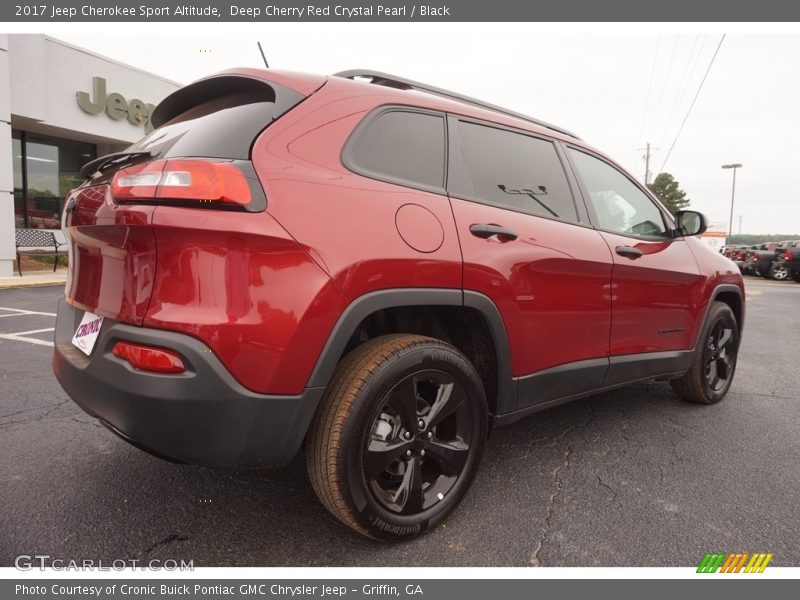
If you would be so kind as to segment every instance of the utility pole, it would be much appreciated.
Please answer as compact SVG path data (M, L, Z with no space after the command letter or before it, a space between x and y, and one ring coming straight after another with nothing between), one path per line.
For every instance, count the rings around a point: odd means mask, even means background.
M741 215L739 215L739 219L738 234L741 235L742 226L742 222L743 216Z
M644 182L646 186L649 182L650 170L649 170L651 151L657 150L660 148L651 148L649 141L644 148L637 149L640 151L644 150L645 152L644 158L645 162L645 171Z
M726 169L732 169L733 171L732 189L731 196L731 205L729 225L729 231L732 235L732 227L734 211L735 188L736 178L736 170L744 165L740 163L733 163L731 164L726 164L721 166L721 168Z

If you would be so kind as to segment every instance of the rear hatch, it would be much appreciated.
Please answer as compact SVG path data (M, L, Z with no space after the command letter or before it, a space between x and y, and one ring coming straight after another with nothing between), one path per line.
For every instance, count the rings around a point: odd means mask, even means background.
M142 325L152 294L157 266L156 233L153 226L155 210L164 205L242 212L261 212L267 207L263 192L250 162L251 147L260 133L324 83L324 78L296 77L278 72L245 71L229 72L196 82L173 93L157 106L151 118L154 130L122 152L98 158L84 167L85 182L67 196L62 224L68 243L70 265L66 293L67 300L77 308L130 324Z

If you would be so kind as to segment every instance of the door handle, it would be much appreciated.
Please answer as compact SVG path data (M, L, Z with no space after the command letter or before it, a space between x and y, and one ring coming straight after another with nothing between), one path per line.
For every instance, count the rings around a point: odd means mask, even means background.
M615 248L618 255L626 257L633 260L640 258L643 254L643 251L641 249L630 246L619 246Z
M501 226L492 224L474 224L469 227L470 234L483 239L486 239L496 235L503 241L517 240L518 236L515 232Z

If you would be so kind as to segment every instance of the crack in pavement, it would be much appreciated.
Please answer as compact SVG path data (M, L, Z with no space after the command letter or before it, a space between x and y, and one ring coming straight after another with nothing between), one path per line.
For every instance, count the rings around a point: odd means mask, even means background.
M608 484L598 475L596 475L598 482L599 486L603 487L610 491L612 495L611 500L612 504L616 500L617 494L615 490Z
M14 416L21 414L45 409L52 406L52 407L57 408L65 403L71 400L68 398L65 400L58 401L55 405L51 404L46 405L43 407L28 408L13 412L5 414L0 415L0 419L2 419Z
M0 422L0 427L2 427L17 424L22 424L41 421L46 417L57 410L65 404L71 402L70 398L65 400L61 401L47 410L39 416L15 421L10 421ZM21 414L27 412L31 412L35 410L43 410L40 408L32 409L20 411L16 413L12 413L5 416L13 416L17 414Z
M630 424L624 407L621 407L622 423L622 427L621 434L625 444L620 457L624 459L630 446L630 439L628 435L628 429Z
M190 539L188 536L176 534L173 534L165 538L156 542L147 549L143 551L143 554L148 554L156 549L170 544L176 542L188 541Z
M92 426L97 427L101 429L107 429L96 419L89 421L85 421L81 420L76 417L71 417L71 420L79 424Z
M564 482L562 474L568 470L571 465L571 456L573 452L572 445L568 444L564 452L561 463L553 472L554 485L554 489L550 496L547 506L546 514L542 531L536 546L529 556L529 564L535 567L541 566L540 554L544 545L549 539L556 502L563 488ZM586 417L583 423L569 428L562 434L554 438L554 443L559 440L563 439L569 432L578 429L586 429L594 417L594 408L591 402L587 402L588 412Z
M567 427L567 428L553 438L542 440L534 438L526 445L526 453L518 458L522 459L529 459L534 450L548 449L556 447L560 441L572 432L579 429L585 429L594 417L594 408L591 402L587 399L586 404L588 408L588 413L586 419L581 423Z
M541 566L540 554L542 549L550 534L551 523L555 507L555 503L562 490L563 484L561 477L561 472L569 468L572 449L570 444L565 452L560 465L553 471L553 475L555 483L555 488L549 499L547 507L547 512L544 523L542 534L536 546L530 556L529 562L532 566L537 567Z

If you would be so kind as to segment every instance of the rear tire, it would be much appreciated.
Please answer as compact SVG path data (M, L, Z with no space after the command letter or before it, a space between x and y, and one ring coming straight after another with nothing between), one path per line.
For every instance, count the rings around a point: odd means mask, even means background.
M692 366L688 372L680 378L671 380L673 390L683 399L690 402L704 404L715 404L723 399L731 386L736 367L739 345L739 329L733 312L727 304L715 301L710 309L700 337L696 354Z
M410 538L436 527L459 503L474 477L487 434L488 411L483 386L474 367L457 349L439 340L416 335L394 334L379 337L364 343L344 358L327 388L308 435L306 447L307 470L313 487L320 500L335 517L358 532L376 539L397 540Z
M770 277L775 280L782 281L787 279L789 275L789 270L785 265L779 264L773 264L769 272Z

